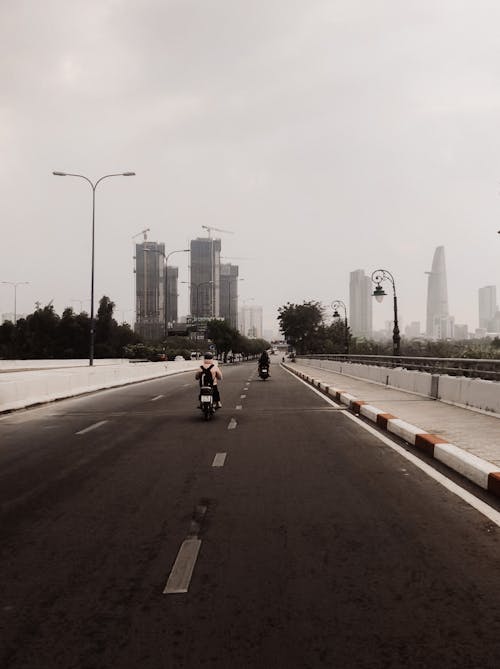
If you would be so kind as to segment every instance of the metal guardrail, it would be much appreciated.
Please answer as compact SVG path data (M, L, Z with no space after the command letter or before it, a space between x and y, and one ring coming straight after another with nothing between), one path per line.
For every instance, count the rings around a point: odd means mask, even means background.
M480 359L446 358L416 357L343 354L310 354L297 356L298 359L303 358L329 360L379 366L391 368L401 368L420 371L435 374L445 374L455 376L463 376L471 378L478 378L496 381L500 381L500 359Z

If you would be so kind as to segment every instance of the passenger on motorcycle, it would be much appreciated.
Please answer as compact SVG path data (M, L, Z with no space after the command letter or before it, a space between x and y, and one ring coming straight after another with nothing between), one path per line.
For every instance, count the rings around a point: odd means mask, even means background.
M210 351L204 354L203 363L195 374L195 379L199 381L201 387L208 372L211 377L211 384L213 388L213 392L214 408L221 408L222 404L220 400L220 395L218 387L218 380L222 380L222 374L220 369L218 368L217 363L213 358L213 355Z

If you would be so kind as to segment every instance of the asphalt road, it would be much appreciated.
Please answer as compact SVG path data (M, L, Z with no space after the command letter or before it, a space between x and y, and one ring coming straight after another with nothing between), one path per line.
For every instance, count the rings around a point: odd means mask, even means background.
M0 668L8 669L337 668L498 668L500 664L500 551L499 528L272 361L272 379L259 381L253 363L224 368L223 407L211 423L203 422L196 408L196 389L192 372L62 402L0 418ZM163 594L181 547L201 541L186 592Z

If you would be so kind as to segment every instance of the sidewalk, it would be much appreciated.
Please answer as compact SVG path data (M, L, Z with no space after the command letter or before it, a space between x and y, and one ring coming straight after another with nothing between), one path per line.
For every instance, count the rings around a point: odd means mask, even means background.
M444 463L484 488L500 496L500 417L450 405L428 398L354 378L297 361L283 366L314 385L338 402L346 405L355 412L374 422L380 427L396 435Z

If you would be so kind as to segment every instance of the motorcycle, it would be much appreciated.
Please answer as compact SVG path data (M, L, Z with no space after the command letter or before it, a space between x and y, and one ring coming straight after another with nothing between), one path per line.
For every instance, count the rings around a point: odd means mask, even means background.
M204 419L207 421L211 419L215 413L214 401L213 396L213 388L210 386L201 386L200 391L200 407L202 411Z
M266 381L269 376L269 370L267 366L263 366L259 368L259 376L262 380Z

